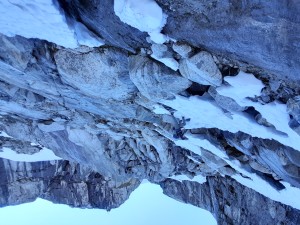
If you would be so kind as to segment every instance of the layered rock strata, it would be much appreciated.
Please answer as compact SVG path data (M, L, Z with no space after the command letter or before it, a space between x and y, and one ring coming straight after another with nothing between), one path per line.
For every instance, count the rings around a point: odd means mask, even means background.
M106 41L106 45L98 48L83 47L68 49L45 41L0 35L0 129L12 137L0 137L0 147L8 147L19 153L33 154L46 147L65 160L31 163L10 161L2 159L0 163L1 181L1 206L13 205L31 201L38 197L76 207L112 209L121 205L144 178L160 185L166 194L178 200L204 208L212 212L220 224L299 224L299 209L272 200L237 182L238 178L252 179L246 175L258 177L271 188L279 192L286 189L286 183L300 189L300 154L295 141L299 136L300 119L299 108L299 65L297 42L299 38L298 23L295 15L298 6L295 2L253 3L230 1L197 2L191 1L157 1L168 15L167 23L163 32L178 41L171 40L163 45L147 43L146 34L121 22L114 13L112 1L59 1L71 21L76 19ZM174 129L180 129L178 112L193 110L180 105L176 108L166 104L181 98L183 103L193 99L199 99L198 104L215 108L229 121L239 117L260 130L275 134L273 138L244 131L231 132L221 127L211 127L208 121L188 129L186 141L174 139ZM254 74L251 79L263 86L258 95L245 98L245 106L232 96L226 96L218 88L230 87L227 77L235 77L241 71ZM271 106L276 104L286 108L282 115L286 117L283 125L269 119L260 107L265 105ZM195 147L192 141L205 140L209 145ZM285 8L276 14L271 9ZM186 181L179 181L179 176L186 176ZM202 182L196 181L199 176L207 180ZM204 116L197 115L192 121Z

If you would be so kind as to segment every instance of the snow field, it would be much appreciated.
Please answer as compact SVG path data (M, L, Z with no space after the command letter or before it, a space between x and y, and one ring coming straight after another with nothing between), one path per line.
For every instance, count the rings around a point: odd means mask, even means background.
M5 35L11 37L18 35L28 38L36 38L49 41L68 48L75 48L84 45L91 47L97 47L103 45L103 42L100 40L93 34L82 24L74 24L72 28L67 23L65 16L54 3L56 1L48 0L0 0L0 32Z

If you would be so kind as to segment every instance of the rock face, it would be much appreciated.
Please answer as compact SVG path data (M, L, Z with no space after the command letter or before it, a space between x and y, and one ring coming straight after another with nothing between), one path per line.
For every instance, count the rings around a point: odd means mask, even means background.
M179 69L182 75L192 81L200 84L205 85L220 86L222 82L222 76L215 63L211 55L207 52L203 51L187 59L183 59L180 63L180 65Z
M71 16L85 24L88 28L104 39L108 44L122 48L134 52L136 49L149 46L149 45L146 41L147 34L140 31L124 23L115 15L113 5L113 1L109 0L92 1L74 0L76 1L62 0L58 0L64 10Z
M285 205L282 205L277 202L275 202L248 188L246 188L234 180L228 177L224 178L215 176L217 177L210 177L205 184L200 184L195 182L185 181L181 182L168 179L160 184L163 189L165 194L182 202L188 203L208 210L213 213L219 225L236 224L256 224L260 225L269 224L285 224L289 225L298 224L300 221L299 211Z
M0 189L1 196L0 201L0 207L30 202L39 197L50 200L55 203L66 204L74 207L87 208L101 208L109 210L119 206L128 198L130 193L141 183L135 179L131 179L121 185L104 179L99 173L94 171L87 167L83 167L78 164L65 161L36 162L32 163L11 161L4 159L0 159L0 165L1 172Z
M162 66L152 61L145 57L141 56L134 56L129 59L130 78L139 90L141 94L149 99L158 101L161 99L168 99L174 97L174 94L181 92L188 88L192 84L188 80L183 78L179 74L164 66Z
M160 185L166 194L175 199L204 208L213 213L219 224L300 224L300 205L280 197L286 192L298 195L300 186L300 149L297 141L300 133L299 108L300 89L297 85L299 69L299 26L296 1L255 2L235 1L198 1L156 0L168 17L167 23L162 32L170 36L170 41L159 45L147 42L146 34L121 22L113 10L113 1L59 0L60 6L67 13L70 24L75 19L84 24L92 32L105 40L106 45L95 48L84 46L74 49L67 49L42 40L0 35L0 131L6 132L10 136L0 136L0 148L10 148L17 153L34 154L47 147L64 160L41 162L15 162L0 158L0 206L14 205L32 201L38 197L76 207L112 209L120 206L143 179ZM225 95L227 88L233 86L239 70L254 83L238 84L244 89L229 96ZM237 129L231 132L215 122L224 120L238 123L242 120L246 124L242 133L237 124L231 124ZM272 109L265 113L263 106L277 108L281 117L276 119ZM255 188L263 182L265 190L274 192L275 197ZM240 99L248 91L247 86L256 90L256 94ZM212 110L218 113L215 118L211 119ZM194 117L184 119L187 111ZM194 109L204 110L206 117ZM264 139L263 132L273 134Z
M297 16L300 6L296 0L292 1L284 0L285 1L278 0L270 2L256 0L251 2L247 1L237 1L233 0L221 1L216 0L207 3L207 1L179 0L157 0L165 12L168 16L164 32L177 40L186 41L196 46L200 46L216 53L223 54L248 63L253 64L278 75L282 79L287 78L299 81L298 70L299 72L299 57L296 56L300 54L299 41L300 20Z

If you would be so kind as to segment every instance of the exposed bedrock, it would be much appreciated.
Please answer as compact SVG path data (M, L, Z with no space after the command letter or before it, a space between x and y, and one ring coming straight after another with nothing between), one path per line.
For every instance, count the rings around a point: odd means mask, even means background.
M82 166L76 163L72 163L68 161L59 161L37 162L30 163L26 162L17 162L4 159L0 159L0 197L0 207L25 203L33 201L37 198L43 198L51 201L55 203L67 204L73 207L88 208L100 208L109 210L117 207L127 200L130 194L141 182L136 179L128 179L125 183L118 184L113 181L105 179L102 175L88 167Z
M130 26L124 23L115 15L113 6L114 2L111 0L99 0L95 1L77 0L59 0L60 5L69 16L81 22L86 25L89 29L102 38L107 42L107 44L126 49L131 52L134 52L138 49L142 47L149 47L150 45L146 41L147 34L142 32L137 29Z
M298 56L300 53L300 39L299 35L300 29L300 18L297 16L300 10L300 3L296 0L277 0L272 2L255 0L256 1L216 0L211 1L175 0L157 0L165 12L168 16L167 23L164 28L163 32L180 41L186 41L195 46L202 47L212 52L222 54L233 59L260 67L275 74L283 79L286 78L299 81L300 60Z
M299 224L299 205L293 209L288 199L280 199L280 193L300 188L300 155L299 150L300 114L299 57L299 4L295 1L277 1L273 2L249 1L157 1L168 16L167 23L162 32L179 41L170 40L163 44L151 44L146 41L147 34L125 24L113 12L113 1L60 0L62 9L66 11L70 24L73 18L83 23L94 33L105 40L106 45L96 48L82 46L75 49L67 49L45 41L0 35L0 131L6 132L9 136L0 136L0 148L10 148L17 153L34 154L46 146L64 160L29 163L0 159L1 206L13 205L31 201L38 197L76 207L112 209L121 205L144 178L161 186L165 193L175 199L204 208L212 212L220 224ZM267 190L271 190L282 202L271 199L242 184L245 180L251 184L264 184ZM194 117L184 119L186 111ZM238 76L246 79L248 83L243 84ZM228 95L232 89L237 91Z
M255 0L250 2L245 0L242 1L230 0L223 1L219 0L208 1L178 0L157 0L157 2L168 16L163 32L178 41L185 41L194 46L200 47L215 53L226 57L249 66L255 66L273 74L282 79L290 79L299 81L300 61L298 55L300 55L300 40L299 36L300 30L300 21L298 18L300 7L297 0L277 0L272 2ZM150 46L146 41L146 34L124 23L114 14L113 7L113 1L107 0L91 1L75 0L77 1L59 0L60 4L68 14L74 18L82 22L89 28L97 34L104 38L109 44L134 51L139 48Z
M179 201L197 206L205 209L211 212L217 220L219 225L236 224L254 225L277 224L281 224L292 225L300 223L300 218L299 211L293 208L271 200L251 189L245 187L231 178L227 177L213 176L215 177L208 177L206 183L200 184L196 182L186 181L181 182L169 179L166 180L160 184L165 194ZM202 224L200 220L198 224Z

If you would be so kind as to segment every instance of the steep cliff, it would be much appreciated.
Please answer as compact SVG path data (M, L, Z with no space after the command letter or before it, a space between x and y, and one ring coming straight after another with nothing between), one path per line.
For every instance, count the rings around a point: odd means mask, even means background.
M160 1L152 2L166 20L162 29L140 31L135 24L115 13L113 1L58 0L57 10L66 15L70 33L74 28L78 43L72 48L43 40L0 34L0 130L8 133L8 137L0 137L0 148L10 148L18 153L35 154L45 147L64 160L36 162L17 162L4 159L0 160L1 186L1 206L25 203L39 197L76 207L112 209L120 206L144 178L159 185L169 197L207 209L212 212L219 224L300 224L300 203L290 196L300 196L300 89L299 64L300 42L298 13L300 9L296 1L255 2L241 1ZM116 1L131 9L132 17L145 13L142 6L130 1ZM100 39L106 43L99 47L86 46L81 43L100 43ZM78 33L89 35L85 42ZM83 28L75 30L79 22ZM165 43L153 43L157 40Z

